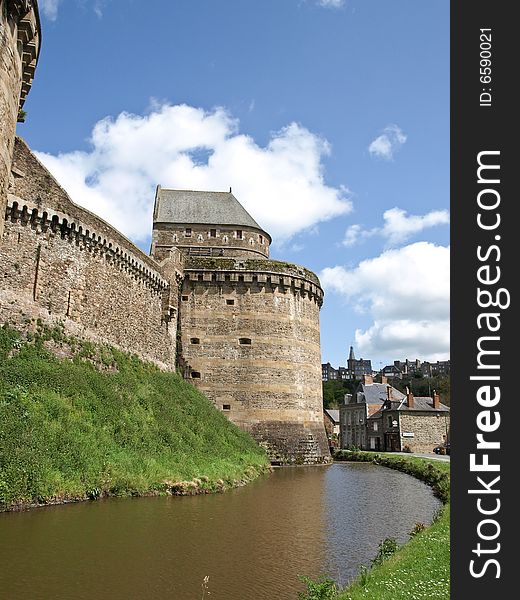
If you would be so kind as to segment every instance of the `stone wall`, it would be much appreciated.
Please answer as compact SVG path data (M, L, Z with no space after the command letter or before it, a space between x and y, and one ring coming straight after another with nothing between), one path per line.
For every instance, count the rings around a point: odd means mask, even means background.
M109 343L169 369L174 368L177 322L178 284L181 276L179 260L166 260L163 269L108 224L88 211L74 204L45 168L40 164L21 140L17 139L14 157L14 179L8 195L5 228L0 247L0 322L14 322L19 326L31 326L31 320L40 319L50 324L62 322L67 333L95 341ZM168 279L163 275L168 270Z
M296 265L265 260L251 261L190 258L186 263L186 275L181 293L180 314L183 356L190 368L189 377L231 420L250 433L268 449L273 462L288 463L314 463L329 460L329 453L323 420L319 323L319 312L323 295L316 276Z
M227 226L219 226L188 224L182 226L168 223L154 223L151 254L159 260L173 247L180 248L186 255L219 256L239 258L268 258L270 241L266 234L254 228Z
M10 176L16 125L19 113L32 82L38 57L40 41L40 31L37 6L33 0L0 0L0 238L2 234L5 210L7 201L7 192Z
M399 418L400 422L401 442L402 448L409 446L412 452L431 453L434 447L442 444L446 441L446 437L450 424L450 417L448 412L440 412L438 417L436 413L422 413L415 411L400 411ZM403 437L403 433L413 433L415 437Z

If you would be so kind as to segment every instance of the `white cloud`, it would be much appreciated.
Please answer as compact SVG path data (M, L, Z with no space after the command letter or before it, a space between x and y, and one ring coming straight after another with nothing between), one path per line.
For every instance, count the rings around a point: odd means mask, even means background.
M345 0L318 0L318 4L323 7L328 8L340 8L345 4Z
M449 224L450 220L449 212L446 210L435 210L423 215L408 215L406 210L395 207L384 212L383 216L384 222L384 226L368 229L364 229L358 224L352 225L346 230L343 245L350 247L372 236L379 235L385 238L388 246L397 246L407 241L413 236L427 228L436 226Z
M64 0L40 0L39 4L45 17L54 22L58 16L58 9ZM76 0L76 4L83 5L90 3L93 3L92 9L99 19L103 16L103 8L106 0Z
M356 344L362 356L381 355L437 360L449 357L449 247L439 246L425 242L418 242L399 249L387 250L378 257L361 261L358 266L350 270L340 266L324 269L320 274L321 281L327 292L341 294L352 307L369 315L373 322L366 330L356 329Z
M251 137L238 132L238 121L221 108L209 111L184 105L172 106L155 102L149 114L142 116L123 112L116 119L106 118L96 124L91 135L91 150L54 155L38 153L40 159L69 193L74 201L98 214L134 240L142 240L150 235L155 185L184 189L227 190L232 186L233 193L258 222L279 242L286 241L297 233L313 227L318 223L349 212L351 205L346 187L330 187L324 180L322 159L330 153L330 146L325 140L295 122L272 135L266 147L259 146Z
M371 155L387 160L392 160L395 153L406 142L407 137L401 129L400 127L394 124L390 124L384 129L382 134L372 141L368 149Z
M52 21L56 20L58 12L58 7L62 0L41 0L40 5L44 15L50 20Z

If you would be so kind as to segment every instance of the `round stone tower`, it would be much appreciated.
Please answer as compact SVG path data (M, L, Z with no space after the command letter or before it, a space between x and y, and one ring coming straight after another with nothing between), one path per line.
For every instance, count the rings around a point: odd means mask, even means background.
M268 259L271 238L245 210L231 193L178 191L158 188L155 202L152 244L152 257L164 260L173 246L178 248L185 254L184 275L179 304L180 353L186 366L186 375L235 423L252 434L255 439L268 450L272 462L280 464L311 464L329 462L330 456L323 422L319 314L324 295L317 276L301 266Z
M23 121L23 104L31 86L38 58L41 36L38 9L36 0L0 0L0 238L3 233L7 196L7 189L9 182L17 120Z

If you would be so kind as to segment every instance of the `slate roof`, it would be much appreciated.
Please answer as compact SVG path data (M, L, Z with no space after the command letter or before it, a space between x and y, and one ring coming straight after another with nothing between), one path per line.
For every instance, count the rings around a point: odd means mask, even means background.
M339 416L340 411L337 409L325 409L325 411L331 418L335 423L339 423L340 421L340 414Z
M438 409L433 408L433 401L432 397L420 397L414 396L414 404L413 408L408 407L406 400L400 403L396 410L403 411L418 411L441 412L449 412L451 408L441 403Z
M239 202L231 192L222 192L164 189L158 186L156 193L154 212L154 222L184 224L197 224L220 225L251 227L264 231Z
M365 402L369 404L383 404L388 398L388 393L387 389L390 388L391 396L392 400L399 401L406 398L406 396L398 390L388 384L375 383L371 384L360 384L357 393L357 402Z

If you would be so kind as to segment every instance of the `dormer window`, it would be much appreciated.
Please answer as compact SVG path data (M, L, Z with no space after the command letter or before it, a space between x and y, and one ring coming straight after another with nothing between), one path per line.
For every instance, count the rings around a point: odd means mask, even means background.
M241 230L236 230L236 238L239 239L243 239L243 231Z
M216 238L217 236L217 230L215 229L210 229L209 236L211 238Z
M185 237L191 237L192 235L192 229L190 228L185 228Z

